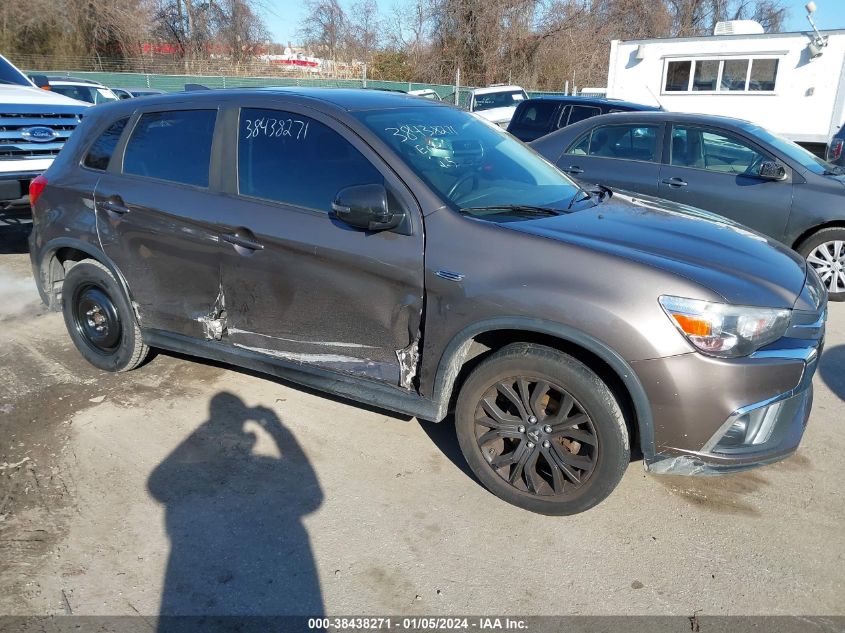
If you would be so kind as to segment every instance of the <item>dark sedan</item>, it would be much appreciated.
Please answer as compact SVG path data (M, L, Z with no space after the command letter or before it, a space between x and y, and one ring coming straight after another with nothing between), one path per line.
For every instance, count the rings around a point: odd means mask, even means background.
M613 99L558 95L546 95L525 100L518 106L507 128L508 132L525 142L532 141L565 127L592 117L610 113L646 110L661 110L656 107Z
M834 301L845 301L845 170L822 160L799 146L749 122L723 117L663 112L631 112L593 117L531 143L533 147L562 170L582 181L659 197L721 214L788 245L800 253L818 271Z

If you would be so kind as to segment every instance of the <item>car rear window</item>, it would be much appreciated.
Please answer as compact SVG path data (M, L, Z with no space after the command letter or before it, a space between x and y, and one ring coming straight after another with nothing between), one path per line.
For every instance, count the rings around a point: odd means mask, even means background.
M339 134L327 126L309 117L277 110L245 108L241 110L238 143L238 185L240 194L326 212L330 210L332 201L339 190L353 185L384 184L383 176L361 153Z
M89 168L104 171L108 168L109 162L119 139L128 121L128 117L116 121L103 132L90 148L84 160L84 165Z
M123 164L123 173L147 177L201 187L207 187L209 182L209 171L212 141L217 110L183 110L146 113L141 116L133 131L126 148Z

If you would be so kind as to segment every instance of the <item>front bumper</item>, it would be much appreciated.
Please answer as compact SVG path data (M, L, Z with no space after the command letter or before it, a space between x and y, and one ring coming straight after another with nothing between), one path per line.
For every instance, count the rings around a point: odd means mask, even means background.
M714 475L739 471L778 461L787 457L797 449L804 433L813 402L812 382L823 347L826 306L822 305L816 315L796 311L787 337L743 359L716 359L695 353L634 363L634 367L651 400L654 416L654 451L644 450L646 470L657 474ZM732 444L727 439L733 429L755 427L758 431Z

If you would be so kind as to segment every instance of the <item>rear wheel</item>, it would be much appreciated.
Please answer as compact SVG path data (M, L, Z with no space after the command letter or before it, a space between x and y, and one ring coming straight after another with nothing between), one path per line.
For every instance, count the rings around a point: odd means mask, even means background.
M66 274L62 290L64 319L70 336L80 353L93 365L106 371L119 372L130 370L138 366L148 354L148 347L144 344L133 313L122 289L108 268L94 260L85 260L74 265Z
M607 497L619 482L630 459L629 437L623 414L610 389L593 371L572 357L544 346L518 343L507 346L479 364L461 388L456 409L456 430L462 451L474 473L489 490L507 502L538 513L553 515L573 514L589 509Z
M814 234L799 246L798 251L817 272L828 290L830 301L845 301L845 228L833 227L834 228L823 229Z

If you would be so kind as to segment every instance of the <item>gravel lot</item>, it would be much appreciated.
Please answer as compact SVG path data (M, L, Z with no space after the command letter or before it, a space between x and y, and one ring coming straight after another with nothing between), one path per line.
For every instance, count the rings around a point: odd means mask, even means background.
M845 305L832 305L825 354L816 382L816 404L800 451L782 463L727 478L694 479L645 475L640 461L631 464L619 488L599 507L573 518L545 518L508 506L483 490L465 470L450 426L422 424L333 399L242 370L164 354L127 375L103 374L84 362L70 343L60 314L46 313L36 294L22 232L0 230L0 508L0 613L122 615L173 613L252 614L694 614L845 614L845 500L842 469L845 441Z

